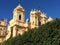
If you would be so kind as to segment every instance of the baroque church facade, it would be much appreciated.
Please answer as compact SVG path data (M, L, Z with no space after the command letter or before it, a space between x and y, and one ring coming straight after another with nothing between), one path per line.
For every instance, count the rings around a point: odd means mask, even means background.
M27 19L26 22L24 21L25 11L24 8L20 4L13 10L13 18L10 20L7 29L6 29L6 20L4 20L2 21L2 20L0 21L1 23L0 23L0 40L2 42L10 38L18 36L19 34L21 35L24 34L24 32L28 31L28 29L38 28L39 27L39 25L42 25L53 20L51 17L47 18L46 14L42 13L40 10L36 10L35 9L30 11L30 21ZM3 24L5 24L3 25ZM2 22L3 22L3 23ZM2 23L2 24L1 23ZM1 33L2 33L2 34Z

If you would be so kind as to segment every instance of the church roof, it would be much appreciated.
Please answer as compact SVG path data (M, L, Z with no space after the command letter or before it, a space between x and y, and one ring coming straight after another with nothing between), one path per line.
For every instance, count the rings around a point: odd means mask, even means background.
M16 9L23 8L20 4L16 7Z
M14 10L18 9L22 9L20 10L24 11L23 7L19 4L18 5Z
M47 18L46 14L42 13L41 14L40 16L43 17Z

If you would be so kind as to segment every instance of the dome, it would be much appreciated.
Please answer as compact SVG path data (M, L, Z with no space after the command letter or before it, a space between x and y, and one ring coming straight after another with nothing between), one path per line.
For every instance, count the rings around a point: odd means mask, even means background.
M48 22L53 21L53 20L50 16L47 21Z

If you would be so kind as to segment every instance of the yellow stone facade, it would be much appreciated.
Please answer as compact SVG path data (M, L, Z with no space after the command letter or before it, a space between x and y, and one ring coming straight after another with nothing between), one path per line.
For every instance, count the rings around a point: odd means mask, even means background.
M21 5L19 4L13 11L13 19L10 20L8 27L8 30L13 34L10 36L14 37L20 34L21 35L26 31L27 31L28 26L26 21L26 24L24 21L24 17L25 11Z
M25 11L21 5L19 4L13 11L13 17L9 22L8 26L7 28L6 26L6 21L5 20L0 22L2 22L2 25L0 25L0 29L1 28L3 29L1 30L0 31L2 34L3 35L0 35L1 37L0 36L0 41L3 42L3 41L8 39L11 38L16 37L16 36L24 34L24 32L28 31L28 29L38 28L40 24L41 25L42 25L53 20L52 18L48 18L48 20L46 14L43 13L39 10L35 10L35 9L30 11L30 22L28 18L25 23L25 20L24 22ZM6 27L7 29L6 31ZM4 36L3 34L4 33ZM2 41L2 39L3 39L3 40ZM3 33L2 33L2 32L3 32Z
M0 43L4 41L7 34L6 25L6 20L0 20Z

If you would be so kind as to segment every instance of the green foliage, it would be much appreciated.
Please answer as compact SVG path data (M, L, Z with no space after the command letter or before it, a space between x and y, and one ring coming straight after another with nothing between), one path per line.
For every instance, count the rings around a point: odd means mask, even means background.
M54 21L46 23L46 24L41 26L37 29L32 29L27 32L24 32L26 33L21 36L20 35L14 38L10 39L3 43L6 45L60 45L60 19L56 18L58 19L55 19Z

